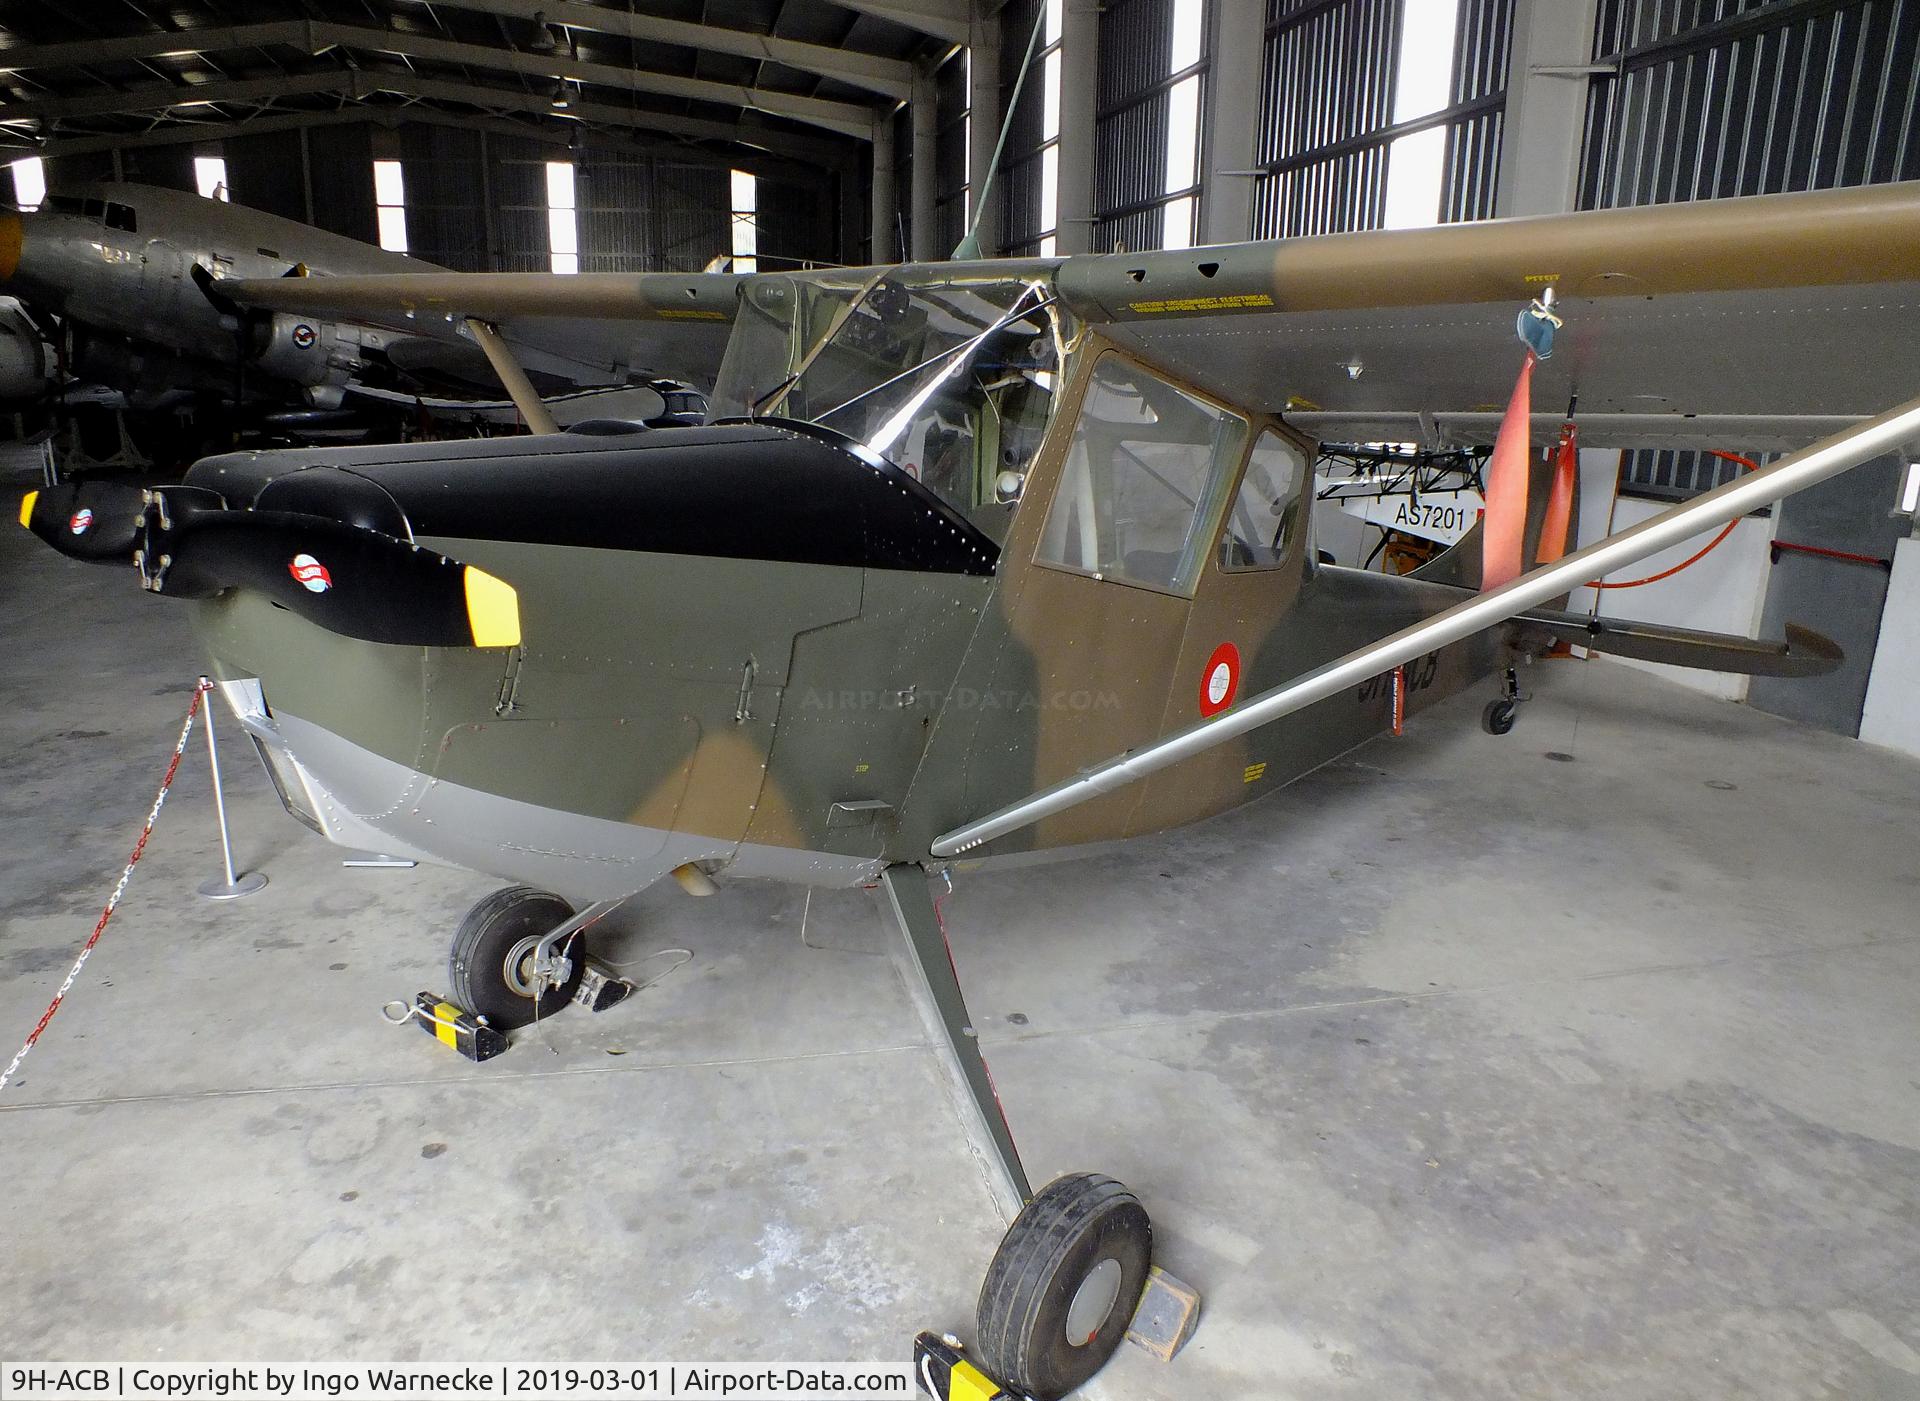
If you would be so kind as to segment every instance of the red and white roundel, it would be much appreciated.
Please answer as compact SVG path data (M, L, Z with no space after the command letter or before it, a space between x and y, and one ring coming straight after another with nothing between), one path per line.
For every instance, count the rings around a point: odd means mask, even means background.
M1237 649L1230 641L1221 644L1210 656L1203 670L1199 692L1199 708L1202 716L1211 716L1229 707L1237 694L1241 673L1241 660Z
M319 593L327 591L332 585L331 577L327 568L311 555L303 553L294 557L290 562L288 568L292 577L310 592Z
M95 515L91 508L82 507L70 517L69 524L70 532L77 537L90 529L95 519Z

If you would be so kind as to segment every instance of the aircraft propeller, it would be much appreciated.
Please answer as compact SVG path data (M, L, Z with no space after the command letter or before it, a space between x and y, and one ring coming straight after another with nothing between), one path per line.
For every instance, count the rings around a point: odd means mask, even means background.
M484 571L382 532L317 515L284 511L231 509L217 493L202 488L176 487L142 490L118 484L81 482L29 493L22 505L20 522L62 554L91 562L132 561L146 590L178 597L207 599L235 589L253 591L322 628L358 640L404 646L492 647L517 645L520 639L518 596L512 586Z

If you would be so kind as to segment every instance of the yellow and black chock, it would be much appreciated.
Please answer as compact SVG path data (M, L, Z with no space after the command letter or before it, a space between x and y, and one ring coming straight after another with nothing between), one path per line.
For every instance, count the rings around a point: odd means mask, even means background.
M483 1062L505 1051L510 1043L505 1033L481 1022L466 1010L429 992L421 991L416 997L413 1010L415 1018L425 1031L470 1060Z
M939 1401L1015 1401L1014 1394L1002 1387L967 1360L957 1341L950 1337L924 1331L916 1336L914 1343L914 1372L922 1390Z

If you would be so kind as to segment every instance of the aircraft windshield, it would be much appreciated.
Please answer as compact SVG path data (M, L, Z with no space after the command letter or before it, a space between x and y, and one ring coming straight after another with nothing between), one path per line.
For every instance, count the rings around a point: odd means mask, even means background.
M818 423L849 436L913 475L996 540L1003 539L1011 508L1050 418L1059 362L1070 330L1047 282L1040 278L960 279L929 270L891 269L885 272L759 278L749 283L714 393L712 415L784 417Z

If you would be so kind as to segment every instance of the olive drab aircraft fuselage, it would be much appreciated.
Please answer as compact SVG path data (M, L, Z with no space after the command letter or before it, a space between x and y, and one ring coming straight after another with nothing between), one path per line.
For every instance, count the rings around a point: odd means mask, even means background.
M1460 589L1321 565L1309 537L1312 441L1268 416L1238 411L1101 340L1049 301L1043 277L970 278L932 267L832 285L770 280L742 311L715 404L740 416L703 429L587 439L562 435L404 448L234 454L201 462L187 484L249 502L272 480L323 465L378 485L418 543L512 583L522 636L515 647L406 648L344 638L244 590L198 603L197 627L292 811L341 844L455 863L582 900L641 890L677 867L830 885L870 882L887 863L926 861L935 835L1058 777L1207 715L1459 600ZM1012 852L1062 850L1158 830L1245 803L1362 742L1392 723L1393 687L1379 683L1325 704L1154 782L1036 828ZM1414 711L1488 673L1501 650L1491 638L1437 652L1404 672L1404 708ZM903 370L990 332L948 364Z

